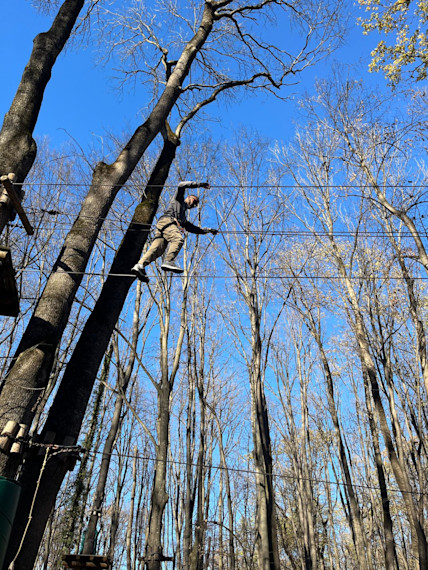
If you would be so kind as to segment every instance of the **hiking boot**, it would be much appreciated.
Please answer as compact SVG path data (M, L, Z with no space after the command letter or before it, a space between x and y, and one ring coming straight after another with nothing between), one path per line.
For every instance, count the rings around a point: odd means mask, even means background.
M183 273L184 271L182 268L176 265L172 262L163 262L161 266L161 269L164 271L170 271L176 273Z
M147 275L145 270L145 266L137 263L137 264L132 267L131 272L133 274L141 281L147 283L149 283L149 279Z

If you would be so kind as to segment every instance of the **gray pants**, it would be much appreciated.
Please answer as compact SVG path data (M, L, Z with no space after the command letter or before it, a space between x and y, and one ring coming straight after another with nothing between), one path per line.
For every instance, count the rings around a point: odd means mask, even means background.
M159 257L163 255L168 246L168 250L165 256L165 262L171 262L176 258L184 243L184 237L177 225L176 221L172 217L162 216L156 225L156 232L152 244L138 263L145 266L149 264Z

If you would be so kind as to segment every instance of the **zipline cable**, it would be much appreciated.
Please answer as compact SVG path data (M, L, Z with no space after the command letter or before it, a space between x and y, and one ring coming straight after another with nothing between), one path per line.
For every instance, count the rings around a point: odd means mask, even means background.
M73 446L67 446L38 442L30 444L40 448L45 448L47 457L49 451L51 451L51 458L61 453L84 453L93 457L98 455L139 460L148 462L159 463L164 463L167 465L177 465L181 467L199 467L198 463L188 461L172 459L160 460L153 456L127 453L123 453L116 451L107 452L105 451L94 451L77 445ZM275 472L269 473L265 471L252 469L226 466L210 463L203 463L204 469L225 471L242 475L253 475L262 474L265 476L270 476L275 479L284 479L296 481L306 481L319 484L334 486L349 487L345 482L313 477L306 477L294 474L275 473ZM391 487L386 489L388 492L418 496L428 496L428 492L411 490L407 491L403 491L397 488ZM381 491L380 487L373 485L366 485L354 483L350 486L363 490Z
M295 236L302 237L310 237L315 235L318 237L329 237L329 234L324 230L311 230L295 229L271 231L248 229L241 230L220 230L219 233L229 235L258 235L291 237ZM396 231L368 230L338 230L334 232L334 237L353 237L357 236L378 238L387 237L392 237L398 234L401 237L413 237L409 230L397 230ZM119 227L120 224L126 225L128 223L121 220L115 220L108 218L98 218L95 216L82 216L82 218L90 220L99 219L112 225L116 224L118 227L112 228L103 226L102 231L110 232L114 231L123 233L129 231L155 230L155 224L148 224L140 222L131 222L135 226L140 226L135 228ZM52 223L53 228L46 225L35 228L36 233L43 231L49 232L64 229L72 229L73 225L68 222L54 220ZM13 228L24 229L23 226L13 224ZM424 226L423 233L428 230ZM35 239L32 235L31 239Z
M210 189L248 188L261 189L283 189L281 188L296 189L315 188L320 189L351 188L362 189L373 189L373 185L369 184L274 184L214 184L210 183ZM37 187L42 186L53 187L57 186L62 187L118 187L126 189L133 188L139 188L142 190L148 186L154 188L177 189L177 184L164 185L162 184L146 184L130 182L125 184L104 184L96 183L52 182L24 182L20 183L14 183L14 186L22 186ZM380 184L376 186L380 189L387 188L399 189L397 188L428 189L428 184L397 183L399 184Z
M187 274L183 273L178 275L173 274L170 276L177 278L184 277L189 278L194 277L212 279L260 279L265 280L272 279L276 280L281 279L288 280L297 278L295 275L284 275L260 274L255 276L242 274L236 275L223 275L201 274L194 274L191 272ZM118 277L122 278L127 277L131 277L135 278L135 274L129 273L109 273L85 271L80 272L76 271L68 271L62 270L57 272L72 275L84 275L104 277ZM363 275L359 276L352 276L346 277L352 280L371 280L375 278L378 281L400 281L405 280L405 277L399 276L395 277L391 276L386 277L382 277L370 275ZM298 279L311 280L340 280L344 278L339 275L303 275ZM416 281L428 281L428 276L413 276L412 279ZM27 269L25 273L41 273L36 269Z

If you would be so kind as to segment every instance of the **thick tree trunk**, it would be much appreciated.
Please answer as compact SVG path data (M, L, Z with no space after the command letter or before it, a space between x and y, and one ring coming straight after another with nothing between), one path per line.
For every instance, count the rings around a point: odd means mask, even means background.
M20 498L21 503L26 509L24 516L18 511L5 560L9 561L16 556L28 519L30 510L25 506L30 504L35 496L36 501L31 513L40 513L48 519L50 510L55 504L55 489L48 488L51 481L54 485L55 473L61 473L58 477L59 484L56 489L57 493L60 485L70 466L73 466L73 460L69 459L65 453L61 453L49 458L45 470L40 474L44 458L41 448L32 448L27 460L32 469L23 470L23 476L20 480L23 492ZM86 452L83 457L75 485L75 489L69 505L71 520L63 535L63 547L66 551L71 547L76 537L75 532L79 518L83 518L82 510L85 506L88 492L86 481L91 475L91 469L87 467L90 455ZM14 568L32 569L43 533L42 529L33 538L30 526L25 537L25 548L22 547ZM84 449L90 448L93 443L98 424L100 406L105 387L101 384L95 402L90 426L84 444ZM102 380L107 378L110 365L111 351L106 356L102 374ZM47 492L41 487L37 493L34 477L42 474L40 483L46 482ZM51 489L53 494L50 496Z
M36 144L32 136L41 106L46 86L51 78L51 71L57 59L70 35L77 18L84 4L84 0L65 0L62 5L49 31L38 35L34 39L33 48L29 61L24 71L17 91L9 111L5 116L2 128L0 132L0 175L15 173L16 177L15 182L22 183L25 179L34 161L36 154ZM10 200L0 201L0 235L9 218L11 209Z
M106 216L116 194L136 165L136 161L128 164L124 174L121 156L129 154L125 148L114 165L98 164L90 190L78 217L66 239L53 271L20 343L13 363L0 394L0 414L4 422L10 420L30 425L34 416L34 408L48 381L54 355L68 320L74 298L103 220ZM134 278L126 278L109 277L104 285L100 300L102 304L107 295L110 300L107 309L103 306L101 314L97 305L91 315L86 334L92 333L91 343L85 348L93 357L85 363L84 368L97 357L95 373L92 367L89 372L94 378L127 293ZM129 273L130 268L137 259L146 239L147 231L138 232L143 227L149 227L156 212L159 188L149 189L148 197L137 209L134 220L121 245L121 257L116 257L111 269L111 273ZM2 456L0 460L0 471L7 476L14 476L17 467L15 462ZM156 182L165 169L160 163L154 178ZM163 152L175 152L175 144L171 143ZM100 334L109 326L109 332L104 335ZM74 416L74 409L67 408L70 414ZM73 366L76 359L72 359L68 368ZM85 397L84 408L88 401ZM104 326L99 326L100 320ZM72 390L74 395L74 380Z
M101 222L94 224L94 220L105 217L106 211L103 193L104 187L94 184L68 237L53 274L48 281L44 292L25 332L17 351L17 357L0 394L0 414L4 420L10 419L30 425L34 415L34 406L47 383L52 359L68 319L75 293L82 278L80 274L84 269L95 239L94 226L100 227ZM48 429L63 436L71 435L76 439L80 429L80 425L97 372L134 277L119 278L110 275L105 282L100 297L85 326L76 348L71 358L49 417L53 425ZM176 144L167 141L152 174L145 199L137 208L132 221L116 254L110 272L116 274L128 273L140 254L147 237L148 230L154 218L160 193L176 151ZM16 470L16 462L1 455L0 465L6 476L13 476ZM75 378L82 378L81 391L75 389ZM69 402L75 402L79 396L80 405L69 406ZM71 421L77 422L77 427L68 429ZM68 418L62 418L62 413L68 414ZM82 370L87 374L83 381ZM64 265L65 258L69 264Z
M63 437L70 436L77 439L81 424L98 370L130 288L135 281L134 277L116 277L117 274L126 274L139 258L157 209L159 198L176 153L176 144L167 140L155 166L145 191L145 197L134 213L133 219L117 251L108 276L103 286L99 297L84 327L67 367L56 397L49 412L44 431L53 431Z

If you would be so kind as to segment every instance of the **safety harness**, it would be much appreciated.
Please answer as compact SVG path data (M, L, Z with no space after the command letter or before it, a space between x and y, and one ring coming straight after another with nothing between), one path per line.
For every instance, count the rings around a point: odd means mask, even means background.
M155 237L153 241L157 239L163 238L163 232L169 227L173 225L177 225L178 228L183 232L184 230L180 225L176 219L174 217L173 221L172 221L168 223L161 229L156 225L156 230L160 232L161 235ZM161 219L162 219L163 215L158 221L158 224Z

